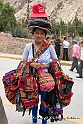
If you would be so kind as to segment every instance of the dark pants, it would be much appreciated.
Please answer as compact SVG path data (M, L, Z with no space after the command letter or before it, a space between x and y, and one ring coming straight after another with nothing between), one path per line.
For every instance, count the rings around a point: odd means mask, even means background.
M78 73L79 72L78 67L78 59L73 57L73 60L71 70L72 70L72 72L75 67Z
M37 106L33 108L32 111L32 119L33 123L37 123L37 116L38 106ZM43 101L45 99L47 92L39 91L39 92L41 96L41 101ZM47 124L47 120L45 120L42 116L42 124Z
M56 46L58 47L55 47L55 49L58 59L60 55L60 47Z
M63 59L64 61L66 57L67 62L69 60L68 55L68 48L64 48L63 51Z
M81 59L79 66L78 65L79 72L79 76L83 77L82 76L82 72L83 66L83 61Z

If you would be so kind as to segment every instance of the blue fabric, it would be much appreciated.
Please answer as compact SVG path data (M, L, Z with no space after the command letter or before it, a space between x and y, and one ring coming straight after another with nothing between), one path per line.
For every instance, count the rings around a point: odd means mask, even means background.
M48 108L46 108L42 105L40 105L40 108L45 112L46 112Z
M77 43L77 40L73 39L75 40L72 40L72 42Z
M33 108L32 111L32 121L33 123L37 123L37 116L38 106L37 106ZM44 92L39 90L39 92L41 96L41 101L43 101L45 99L47 92ZM42 116L42 124L47 124L47 120L45 120Z
M74 57L73 58L73 62L72 63L71 70L73 71L76 66L77 73L78 71L79 73L78 66L78 59Z
M38 106L37 106L33 108L32 111L32 121L33 123L37 123L37 116Z

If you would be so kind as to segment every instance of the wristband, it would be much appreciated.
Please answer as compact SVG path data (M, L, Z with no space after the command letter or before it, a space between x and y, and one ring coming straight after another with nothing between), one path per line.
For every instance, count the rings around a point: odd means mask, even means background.
M50 62L48 62L47 65L50 65Z

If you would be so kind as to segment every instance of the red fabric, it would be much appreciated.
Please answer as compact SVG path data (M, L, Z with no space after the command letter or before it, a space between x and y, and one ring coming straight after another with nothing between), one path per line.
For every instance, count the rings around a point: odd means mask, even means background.
M56 79L57 93L56 91L57 94L60 98L62 102L62 106L64 107L68 105L69 105L69 104L71 100L71 98L73 94L72 89L71 90L68 94L66 94L62 91L67 87L67 84L65 84L65 81L68 81L68 83L74 83L69 77L64 74L61 68L56 61L52 61L54 62L51 62L53 70L54 70Z
M39 100L38 97L37 99L29 100L30 101L26 100L22 100L22 102L23 106L27 106L28 107L32 105L38 104Z
M6 78L5 74L2 79L2 80L6 79Z

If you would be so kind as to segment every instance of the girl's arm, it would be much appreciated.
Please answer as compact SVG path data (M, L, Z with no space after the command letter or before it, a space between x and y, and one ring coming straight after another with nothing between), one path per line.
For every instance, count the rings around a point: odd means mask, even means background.
M30 48L32 44L33 43L30 43L26 45L24 49L23 55L22 59L23 57L23 61L27 61L28 60L28 56L30 49Z

